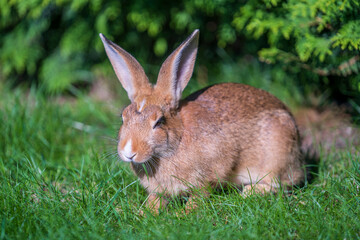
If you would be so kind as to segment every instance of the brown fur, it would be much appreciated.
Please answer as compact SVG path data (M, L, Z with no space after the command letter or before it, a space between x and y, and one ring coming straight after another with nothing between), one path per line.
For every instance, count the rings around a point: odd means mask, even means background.
M197 49L198 34L196 30L164 63L160 71L157 86L141 86L146 90L137 91L137 95L123 113L124 122L119 133L119 154L125 161L131 161L131 166L143 185L150 194L150 201L149 205L156 209L161 206L155 201L157 193L165 196L182 194L187 192L192 188L199 188L216 185L219 181L230 181L236 184L247 186L244 190L249 190L253 187L263 191L276 191L280 184L287 185L299 184L303 177L302 161L300 157L298 131L293 116L282 102L267 92L250 86L232 83L219 84L201 90L180 101L181 93L191 76ZM156 122L163 117L166 121L156 126ZM136 71L132 69L127 72Z

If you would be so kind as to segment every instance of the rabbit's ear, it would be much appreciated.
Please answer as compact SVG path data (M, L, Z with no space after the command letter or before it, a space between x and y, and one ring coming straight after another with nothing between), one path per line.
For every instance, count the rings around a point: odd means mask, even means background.
M199 36L199 30L195 30L165 61L162 65L159 73L157 83L154 90L160 91L164 94L165 93L169 98L170 102L172 108L176 108L181 97L182 92L188 83L192 75L196 57L197 53Z
M111 63L116 74L122 85L128 94L129 99L133 102L138 95L151 91L151 85L143 69L136 59L123 49L111 41L107 39L104 35L100 33L100 37L103 43L108 57Z

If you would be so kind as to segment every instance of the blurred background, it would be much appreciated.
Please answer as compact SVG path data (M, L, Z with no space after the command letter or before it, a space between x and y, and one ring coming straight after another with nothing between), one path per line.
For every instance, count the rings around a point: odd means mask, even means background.
M151 81L156 81L156 77L161 64L170 53L195 29L200 29L200 43L197 61L193 78L185 94L213 83L222 82L240 82L259 87L271 92L284 101L293 109L306 106L317 107L328 104L343 106L356 122L360 112L359 98L360 94L360 19L360 3L356 0L337 1L319 0L308 0L304 1L256 0L245 1L225 0L208 1L202 0L158 1L80 0L11 0L0 0L0 84L16 88L35 88L50 96L56 95L75 96L79 94L90 94L102 100L119 99L126 102L126 95L116 80L98 35L102 33L132 54L143 66Z

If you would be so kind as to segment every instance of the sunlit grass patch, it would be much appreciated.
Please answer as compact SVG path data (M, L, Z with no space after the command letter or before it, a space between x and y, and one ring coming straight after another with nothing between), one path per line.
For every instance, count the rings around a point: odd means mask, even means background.
M287 191L265 195L257 194L244 198L236 188L231 187L225 190L212 191L209 197L198 199L198 208L187 214L183 213L185 199L173 199L168 207L157 216L153 216L142 206L148 195L132 172L128 164L120 162L116 154L116 142L107 139L116 139L119 123L118 112L103 103L98 103L85 96L80 96L77 100L64 102L50 101L37 92L26 93L4 90L0 98L0 239L144 239L152 238L161 239L237 239L241 238L260 239L312 239L316 238L351 239L360 237L360 164L359 148L355 146L339 151L321 154L313 180L303 187L294 189L290 195ZM144 217L138 213L142 208L145 212Z

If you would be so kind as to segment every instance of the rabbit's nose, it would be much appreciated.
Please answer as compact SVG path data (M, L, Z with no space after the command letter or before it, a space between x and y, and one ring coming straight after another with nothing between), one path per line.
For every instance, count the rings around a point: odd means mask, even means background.
M131 139L127 141L123 148L119 149L119 153L122 157L124 161L129 161L127 162L133 161L137 153L132 151L132 143Z

